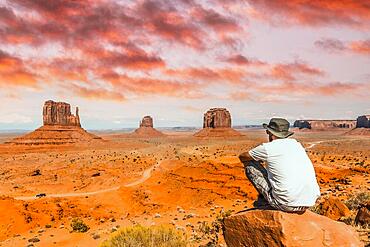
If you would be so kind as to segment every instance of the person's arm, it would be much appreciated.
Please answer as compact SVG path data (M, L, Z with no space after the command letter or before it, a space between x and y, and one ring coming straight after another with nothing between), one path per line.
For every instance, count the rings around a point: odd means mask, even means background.
M245 152L239 155L239 158L242 163L243 163L245 167L249 162L253 160L260 161L266 161L268 155L266 149L263 144L260 145L252 149L248 152Z
M248 153L250 152L243 152L245 153L241 153L239 156L239 158L242 163L247 162L254 160L253 157Z

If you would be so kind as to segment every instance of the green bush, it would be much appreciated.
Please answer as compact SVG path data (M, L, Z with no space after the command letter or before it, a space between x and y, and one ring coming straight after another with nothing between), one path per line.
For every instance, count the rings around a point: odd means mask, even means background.
M78 218L74 218L71 223L72 231L75 232L86 232L90 229L89 226L86 225L82 220Z
M146 227L138 225L137 226L127 227L120 230L112 234L112 236L101 244L101 247L184 247L188 246L188 242L182 232L176 231L172 228L163 226L158 226Z

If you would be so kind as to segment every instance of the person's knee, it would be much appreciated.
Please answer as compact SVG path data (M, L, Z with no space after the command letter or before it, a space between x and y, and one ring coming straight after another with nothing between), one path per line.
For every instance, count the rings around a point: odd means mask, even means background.
M254 162L256 161L252 160L248 160L250 161L246 161L242 162L244 166L244 168L246 168L250 167L255 166Z

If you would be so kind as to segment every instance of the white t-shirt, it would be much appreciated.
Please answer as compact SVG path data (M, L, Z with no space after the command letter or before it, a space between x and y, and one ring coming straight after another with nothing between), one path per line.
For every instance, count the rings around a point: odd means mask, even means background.
M316 178L313 166L302 145L294 139L287 138L283 139L277 139L267 143L264 143L249 151L250 156L257 161L265 161L267 165L266 169L268 174L268 178L272 187L272 194L276 201L283 205L292 206L313 206L320 195L320 190Z

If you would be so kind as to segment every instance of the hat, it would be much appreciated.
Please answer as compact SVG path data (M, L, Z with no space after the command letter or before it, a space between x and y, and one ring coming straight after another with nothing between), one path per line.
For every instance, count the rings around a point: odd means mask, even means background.
M289 127L290 123L285 119L281 118L272 118L269 123L270 124L263 124L263 127L273 134L275 136L281 138L286 138L294 134L294 133L289 131Z

